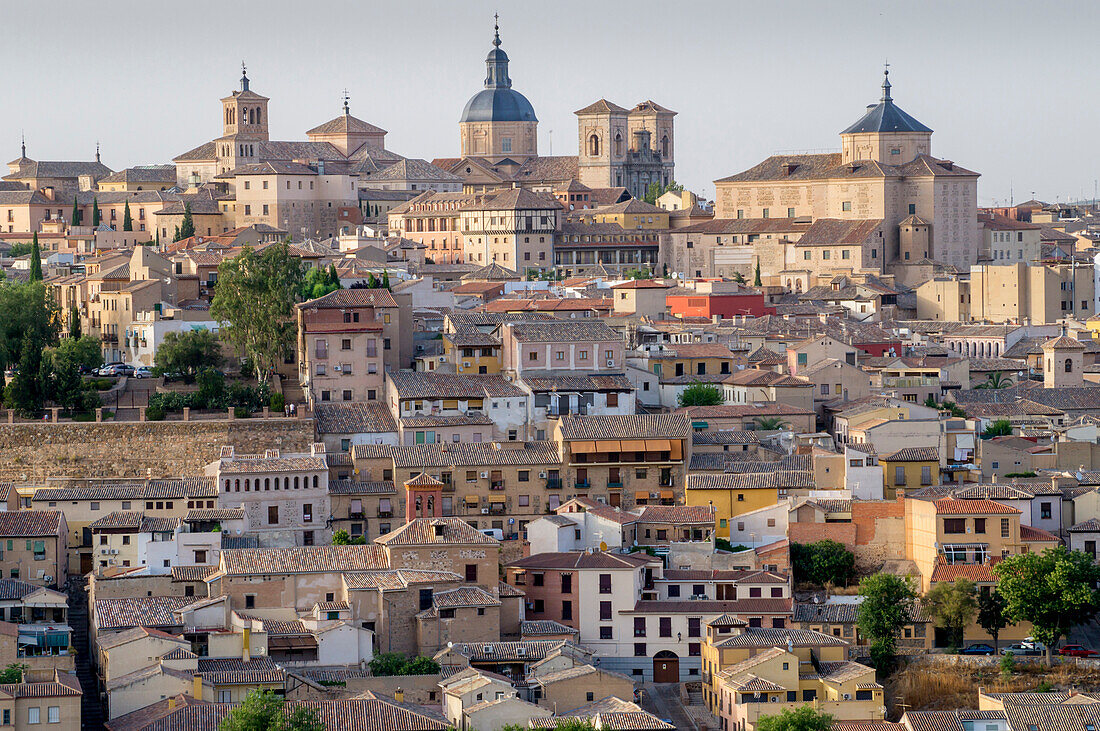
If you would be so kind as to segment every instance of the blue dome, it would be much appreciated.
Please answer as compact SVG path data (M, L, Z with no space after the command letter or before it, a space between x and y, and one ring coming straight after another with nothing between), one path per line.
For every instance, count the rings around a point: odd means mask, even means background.
M532 105L522 94L510 88L486 88L474 95L465 106L460 122L483 122L487 121L500 122L522 121L538 122Z

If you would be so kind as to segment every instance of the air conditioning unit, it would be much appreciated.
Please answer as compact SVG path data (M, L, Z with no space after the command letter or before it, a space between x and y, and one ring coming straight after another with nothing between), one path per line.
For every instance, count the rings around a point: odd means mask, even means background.
M657 492L651 492L649 495L651 499L656 499L660 497L660 494Z
M614 367L615 363L613 359L608 359L606 362L606 366L609 367Z
M111 554L113 555L117 555L119 552L119 550L117 549L111 549Z
M547 473L545 472L540 472L539 475L539 479L546 479L547 477Z
M438 362L443 363L447 362L446 361L446 356L442 356L442 355L438 357Z
M849 693L844 693L843 696L843 700L851 700L851 694Z
M110 553L110 549L106 548L102 548L101 551L101 555L109 555Z
M774 703L778 703L779 701L779 697L775 695L774 695L770 697L770 702Z
M53 582L54 577L50 575L46 575L42 577L42 579L46 584L49 584Z
M489 508L481 508L481 514L485 515L489 514L490 511Z
M341 366L339 365L335 365L334 364L333 369L336 372L340 372L341 370Z
M489 477L489 472L485 471L484 471L480 473L480 478L483 479L488 479Z
M526 648L520 647L516 648L516 652L517 656L521 657L525 656L526 652Z
M463 367L471 367L471 362L467 361L464 361L463 363Z

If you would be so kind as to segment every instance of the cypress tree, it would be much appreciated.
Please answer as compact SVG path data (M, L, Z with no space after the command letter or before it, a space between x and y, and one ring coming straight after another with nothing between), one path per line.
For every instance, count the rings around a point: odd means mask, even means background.
M758 287L762 286L761 271L760 262L758 258L757 260L755 270L754 282L754 286Z
M381 288L389 290L391 287L388 272L388 270L384 270L381 283Z
M81 322L78 308L74 305L70 311L70 322L69 333L71 338L75 340L80 339L82 332Z
M373 272L368 274L367 283L367 288L373 289L378 287L378 281Z
M157 249L160 250L160 233L158 227L155 231L155 238L154 242Z
M98 203L97 197L93 197L92 225L95 229L100 225L101 219L101 212Z
M32 245L29 276L30 282L43 281L43 275L41 261L41 252L37 232L34 232Z
M73 207L70 222L70 226L76 226L80 224L80 211L78 205L77 197L74 195Z
M180 238L185 239L194 236L195 231L190 204L185 202L183 218L180 227Z
M180 231L180 227L176 225L174 235L173 242L177 242L182 239L181 238Z
M125 203L124 210L123 226L122 230L125 232L133 232L133 224L129 205L127 200Z

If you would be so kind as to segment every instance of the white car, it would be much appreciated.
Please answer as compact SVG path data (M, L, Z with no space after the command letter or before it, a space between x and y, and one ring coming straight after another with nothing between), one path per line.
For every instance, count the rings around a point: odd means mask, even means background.
M152 378L152 373L151 369L145 366L140 367L136 368L132 377L138 379Z

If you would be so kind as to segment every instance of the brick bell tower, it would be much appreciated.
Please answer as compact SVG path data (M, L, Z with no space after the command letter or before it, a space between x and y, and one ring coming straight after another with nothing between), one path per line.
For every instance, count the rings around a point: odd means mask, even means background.
M442 492L444 483L424 473L420 474L405 482L406 496L406 505L405 516L406 522L411 522L417 518L433 518L442 516Z

